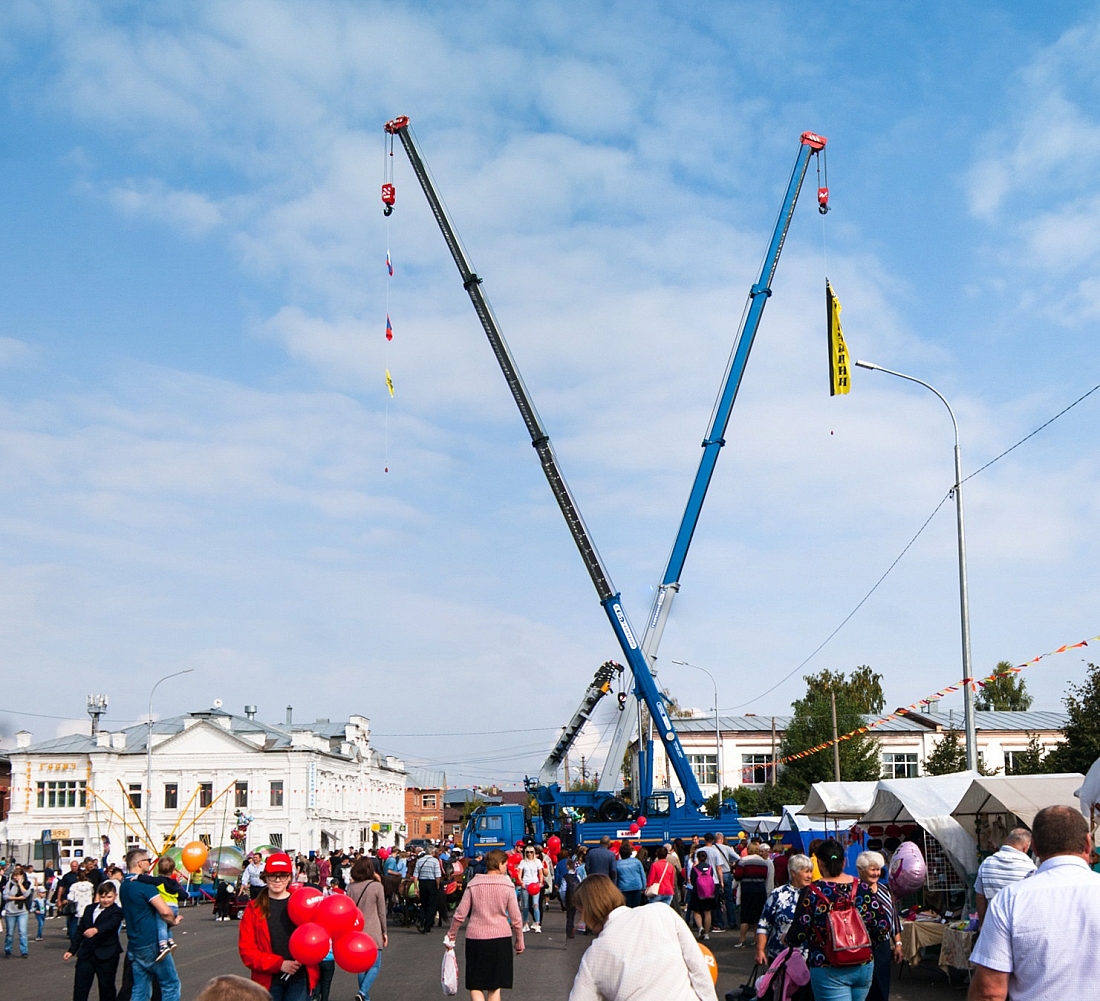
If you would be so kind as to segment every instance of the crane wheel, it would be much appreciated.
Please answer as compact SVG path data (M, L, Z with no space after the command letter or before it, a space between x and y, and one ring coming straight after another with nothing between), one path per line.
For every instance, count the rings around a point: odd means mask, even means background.
M602 803L598 810L599 819L605 822L620 822L626 820L630 813L630 809L627 803L620 799L616 798L611 798Z

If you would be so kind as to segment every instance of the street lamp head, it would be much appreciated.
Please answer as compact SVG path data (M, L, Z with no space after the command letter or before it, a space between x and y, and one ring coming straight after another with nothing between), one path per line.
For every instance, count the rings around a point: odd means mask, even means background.
M876 364L863 360L855 360L855 366L871 370L881 370L882 367Z

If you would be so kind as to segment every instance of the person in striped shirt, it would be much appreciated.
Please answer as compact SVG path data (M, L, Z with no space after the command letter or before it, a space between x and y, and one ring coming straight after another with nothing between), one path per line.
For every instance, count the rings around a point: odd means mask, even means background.
M1005 842L998 851L984 860L979 867L975 883L975 888L979 928L984 920L987 908L993 898L1003 887L1028 877L1036 870L1036 865L1027 853L1031 849L1032 835L1026 828L1015 828L1007 835Z

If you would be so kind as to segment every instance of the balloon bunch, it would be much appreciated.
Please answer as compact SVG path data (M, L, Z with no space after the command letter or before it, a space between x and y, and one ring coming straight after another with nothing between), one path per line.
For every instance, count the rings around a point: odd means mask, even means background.
M645 827L647 823L647 818L644 816L639 816L636 821L631 823L629 827L629 830L632 835L637 835L641 829Z
M317 889L310 887L299 887L292 895L287 905L288 916L297 927L289 939L290 952L295 960L306 965L316 965L326 958L331 947L336 964L348 972L356 974L365 972L373 966L377 958L377 947L372 938L362 931L364 924L363 917L357 906L345 894L335 894L326 897Z
M239 849L243 850L247 837L247 829L253 819L252 815L247 815L238 809L235 814L236 820L235 826L230 833L230 837L233 842Z

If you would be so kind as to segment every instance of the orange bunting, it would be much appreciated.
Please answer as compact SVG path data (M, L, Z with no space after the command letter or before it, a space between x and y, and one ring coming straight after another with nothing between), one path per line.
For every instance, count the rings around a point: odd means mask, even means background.
M879 718L871 723L839 736L834 740L829 740L807 750L778 759L774 764L783 764L810 756L872 729L899 718L896 712ZM1000 677L1010 674L1015 674L1047 657L1088 646L1090 642L1100 641L1100 634L1077 643L1064 645L1048 653L1040 655L1018 666L994 673L983 679L969 679L969 685L973 691ZM902 709L906 710L915 710L967 686L967 679L962 679L952 685L948 686L929 696L911 703Z

